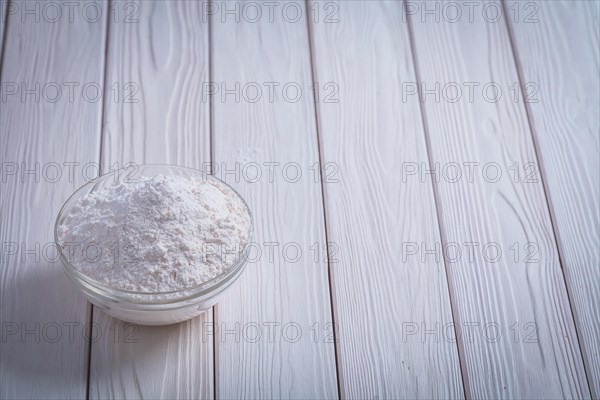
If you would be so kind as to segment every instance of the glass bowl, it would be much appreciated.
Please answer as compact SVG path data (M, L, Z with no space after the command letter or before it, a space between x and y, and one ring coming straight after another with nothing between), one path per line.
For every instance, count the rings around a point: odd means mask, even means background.
M167 325L187 320L205 312L216 303L220 297L239 277L245 268L253 232L253 220L249 207L240 194L221 180L197 170L178 166L164 165L137 165L131 164L131 168L116 170L90 181L77 190L65 203L58 214L54 228L54 238L60 257L63 269L72 282L79 288L91 303L115 318L142 325ZM66 216L78 200L90 193L101 190L109 185L115 185L144 176L152 177L159 174L192 177L210 181L217 186L227 187L237 195L244 205L250 217L250 225L247 242L240 252L240 256L221 274L197 286L169 292L146 292L130 291L109 286L93 279L74 267L59 240L59 227L64 221Z

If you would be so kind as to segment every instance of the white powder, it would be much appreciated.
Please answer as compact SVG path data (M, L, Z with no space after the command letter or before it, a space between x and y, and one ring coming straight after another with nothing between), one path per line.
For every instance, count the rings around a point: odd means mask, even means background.
M198 285L226 271L239 257L243 248L248 243L250 232L250 216L244 203L228 186L215 181L177 176L158 175L153 177L142 177L135 182L107 186L80 199L66 216L58 231L59 241L64 252L75 268L97 281L121 289L148 292L163 292L183 289Z

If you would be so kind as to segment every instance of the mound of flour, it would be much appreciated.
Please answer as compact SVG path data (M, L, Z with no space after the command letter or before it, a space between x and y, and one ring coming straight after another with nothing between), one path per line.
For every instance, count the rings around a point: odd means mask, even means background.
M200 284L226 271L239 257L249 238L251 221L245 205L228 186L212 181L186 177L157 175L153 177L142 177L134 182L108 186L79 199L66 216L58 230L59 241L64 253L75 268L95 280L119 289L149 292L162 292L184 289Z

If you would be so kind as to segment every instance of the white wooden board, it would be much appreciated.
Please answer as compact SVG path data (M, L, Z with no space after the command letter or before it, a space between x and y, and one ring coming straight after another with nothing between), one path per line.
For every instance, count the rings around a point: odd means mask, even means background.
M599 25L599 3L587 1L551 1L553 2L519 3L513 9L528 7L527 13L535 13L530 22L524 24L523 19L510 18L510 26L522 81L539 86L537 102L526 103L531 119L531 125L537 144L548 200L550 204L564 272L566 277L588 377L594 398L600 397L600 302L600 168L598 157L600 150L600 117L598 112L600 108Z
M331 263L335 314L339 327L339 371L342 398L460 398L464 396L456 343L442 338L442 330L451 325L453 320L443 260L422 263L420 254L410 255L415 246L440 241L432 185L401 177L403 169L428 162L418 98L404 102L400 94L402 81L415 81L407 26L402 24L402 4L398 2L336 2L338 22L311 19L315 77L321 87L329 85L340 90L330 103L323 92L318 107L323 161L339 167L339 182L325 182L326 212L329 239L339 245L338 263Z
M208 24L201 22L202 3L190 1L182 2L159 1L115 3L120 7L128 5L127 13L133 20L127 24L122 20L110 24L108 54L107 87L113 87L119 94L118 100L106 98L103 137L102 165L105 171L115 165L124 166L127 162L173 164L198 168L210 158L209 131L209 104L201 100L201 83L208 80ZM204 334L211 321L212 311L184 323L162 327L129 327L94 308L94 319L104 330L111 329L121 334L117 340L112 336L93 344L90 377L90 397L95 398L213 398L213 338Z
M62 205L74 190L97 173L101 123L101 101L93 101L94 91L86 101L82 89L86 85L101 85L104 59L105 18L93 24L79 18L71 22L65 19L52 23L29 18L23 23L17 14L9 20L1 79L5 98L0 104L0 157L3 177L0 186L0 241L3 247L0 268L0 317L3 335L0 345L0 398L84 398L86 394L88 337L93 333L88 320L89 305L63 272L53 243L53 229L56 216ZM65 84L71 85L73 97L69 97L69 88Z
M211 44L212 80L221 91L212 96L214 159L219 170L215 175L224 178L244 195L254 215L255 241L262 254L261 259L249 264L239 282L215 308L215 322L219 330L216 342L216 394L218 398L337 398L337 388L330 300L326 263L324 259L325 234L320 182L315 183L310 168L318 159L318 152L314 108L311 91L311 65L304 4L296 3L300 8L301 19L296 22L283 20L281 4L271 22L266 14L254 23L241 18L238 24L233 17L221 18L224 14L214 14L211 19ZM310 247L316 243L322 249L316 262ZM234 170L238 162L240 173L223 174L223 169ZM269 179L269 162L281 164L273 166L273 179ZM256 179L256 168L250 163L257 163L263 177ZM224 89L234 90L233 94L220 97ZM272 260L268 242L275 242ZM263 95L257 100L258 87ZM272 82L273 97L268 94ZM299 170L303 175L295 182ZM237 82L239 99L235 98ZM297 248L303 253L298 258Z
M113 1L78 2L71 17L68 2L10 2L0 0L0 253L0 398L467 398L597 398L600 393L599 291L600 231L599 2L581 1L450 3L398 1L295 2ZM169 163L204 169L213 160L217 174L239 190L254 211L256 247L261 253L213 311L187 322L165 327L131 327L90 306L63 273L52 246L54 218L70 193L98 173L129 163ZM63 13L53 22L57 6Z
M440 182L435 184L445 243L457 243L464 256L449 265L450 286L459 324L491 324L474 332L473 340L462 340L461 348L467 396L477 398L582 398L590 395L542 183L529 180L529 164L536 168L537 160L522 98L515 98L511 88L518 79L505 21L495 22L480 11L470 20L466 17L456 22L414 14L410 18L417 69L417 80L423 89L423 106L433 162L440 163ZM473 178L469 180L465 163L473 163ZM456 85L462 90L462 97L456 101ZM467 84L475 88L471 99ZM457 162L453 171L442 171ZM455 180L457 170L462 172L462 178Z

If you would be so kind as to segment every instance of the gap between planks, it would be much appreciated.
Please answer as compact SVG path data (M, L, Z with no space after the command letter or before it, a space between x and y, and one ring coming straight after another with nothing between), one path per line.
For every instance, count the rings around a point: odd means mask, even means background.
M429 126L427 123L426 112L422 99L423 97L420 85L417 85L417 89L422 126L424 134L428 166L431 166L432 154L430 139ZM449 267L447 262L444 258L444 264L445 274L448 290L449 300L453 322L454 336L459 337L455 322L459 321L457 308L454 300L456 293L449 275ZM467 390L468 384L468 375L466 371L466 365L464 344L460 340L456 340L456 345L457 349L463 389L464 398L469 399ZM441 213L440 204L440 196L435 182L432 179L431 184L435 207L437 225L442 243L447 243L446 234L440 217ZM422 82L418 63L415 51L415 42L412 22L412 18L407 18L407 26L413 67L415 72L415 78L417 82ZM402 0L402 5L404 12L407 12L406 5L406 0Z
M104 63L102 75L102 91L106 88L108 66L109 52L110 26L110 18L107 18L105 31L104 48ZM99 122L100 126L99 145L99 158L98 162L99 168L99 175L100 177L103 173L102 165L104 146L103 147L105 131L104 126L105 106L107 99L106 97L102 102ZM86 395L87 400L89 400L91 396L90 389L92 353L93 344L90 335L87 345L87 368ZM93 323L94 309L94 304L88 301L89 305L89 316L88 323L90 327ZM108 11L109 9L110 11L113 0L107 0Z
M334 286L332 282L332 270L330 248L328 244L330 235L329 229L327 221L328 217L326 197L326 191L324 182L323 171L324 160L322 148L321 137L320 109L317 105L317 101L313 101L315 121L315 126L317 146L317 153L319 165L319 172L321 191L321 197L323 213L323 219L326 250L330 308L331 317L333 326L333 340L337 389L338 399L342 399L342 386L340 376L340 358L339 353L337 325L337 317L335 311L334 301L335 297L334 292ZM309 50L310 63L311 82L314 87L316 79L314 56L313 35L309 18L306 18L307 33ZM305 0L305 10L309 9L309 0Z

